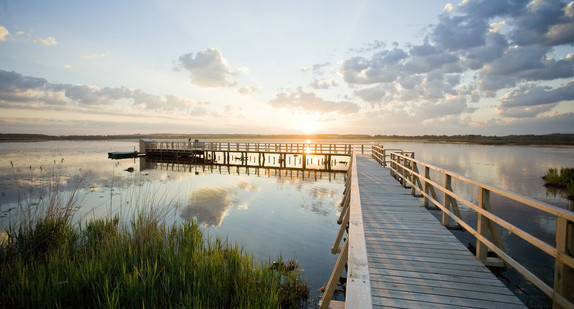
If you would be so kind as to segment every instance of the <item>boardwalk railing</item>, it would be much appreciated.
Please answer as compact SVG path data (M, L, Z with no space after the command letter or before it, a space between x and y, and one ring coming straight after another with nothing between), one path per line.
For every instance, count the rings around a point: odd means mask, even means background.
M477 238L476 248L476 257L487 265L501 265L501 262L514 268L554 301L554 308L574 308L574 212L569 211L523 196L484 184L414 159L414 153L406 151L385 149L381 146L373 146L372 155L381 165L390 167L390 173L406 187L411 185L412 195L419 194L423 197L423 206L428 207L430 202L440 209L443 214L442 221L443 225L448 226L451 219ZM494 214L491 209L490 200L491 192L518 203L525 207L531 207L556 217L555 235L556 245L554 246L532 235ZM505 229L510 233L517 236L554 258L555 262L554 275L554 287L550 286L518 262L507 253L500 235L499 228ZM453 179L473 187L477 194L476 200L472 201L453 191L452 184ZM477 213L477 229L464 221L459 210L458 203L465 205ZM493 251L501 260L487 257L487 250ZM431 178L431 171L440 175L439 180ZM442 202L437 197L437 191L442 192Z
M367 257L366 247L360 203L359 187L357 173L355 153L352 152L346 183L342 204L342 210L338 222L340 225L340 229L333 246L331 250L333 254L340 253L319 305L319 309L328 308L344 268L347 265L346 305L352 308L370 308L372 303ZM339 246L346 230L348 234L345 240L343 246Z
M253 152L280 153L303 153L314 154L349 155L353 146L349 144L325 144L303 143L248 143L214 142L156 142L154 141L147 144L145 149L162 150L197 150L208 151Z

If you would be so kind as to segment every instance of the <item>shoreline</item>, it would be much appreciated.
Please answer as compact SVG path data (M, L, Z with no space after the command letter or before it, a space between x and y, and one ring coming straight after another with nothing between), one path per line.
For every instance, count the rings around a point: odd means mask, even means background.
M401 141L410 142L455 143L487 145L511 145L534 146L559 146L574 147L574 134L521 135L495 136L469 135L456 135L452 136L440 135L406 136L389 135L327 134L303 135L286 135L240 134L152 134L144 135L140 134L122 135L72 135L60 136L36 134L0 134L0 143L5 142L33 142L56 141L85 141L108 140L128 140L144 138L149 138L158 140L163 139L193 139L208 140L212 139L221 140L236 140L240 139L245 140L305 140L309 139L313 140L352 141L367 141L396 142Z

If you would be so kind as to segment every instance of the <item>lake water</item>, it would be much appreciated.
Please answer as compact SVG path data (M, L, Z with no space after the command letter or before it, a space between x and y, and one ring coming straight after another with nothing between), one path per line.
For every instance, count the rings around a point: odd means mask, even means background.
M151 206L165 210L167 219L176 223L194 217L211 237L219 236L241 244L260 261L275 260L280 254L285 259L297 259L303 269L304 280L310 284L314 298L319 294L317 290L327 282L337 257L329 252L338 230L337 220L344 186L344 173L280 171L264 169L226 168L218 169L163 164L152 168L141 167L137 159L107 160L107 151L130 151L137 147L137 141L57 141L59 142L0 143L0 228L6 228L17 209L18 200L36 194L40 191L30 192L31 184L42 187L49 175L58 174L59 191L78 191L82 193L82 207L78 209L77 218L81 220L118 214L128 220L135 210ZM408 142L383 142L385 148L398 148L414 151L417 159L493 186L528 196L559 207L572 210L574 205L559 194L548 193L541 178L549 168L574 167L574 148L517 146L494 146ZM495 212L548 243L554 244L554 219L511 204L493 201ZM508 245L508 251L523 252L524 260L538 275L551 282L553 264L552 260L522 244ZM544 307L544 301L539 301L536 292L513 273L502 274L511 280L510 287L524 294L524 298L531 306ZM456 232L463 241L473 241L462 233ZM513 235L505 234L505 243L513 240ZM464 216L473 216L470 211L462 210ZM476 193L466 192L470 197ZM333 141L312 141L328 143Z

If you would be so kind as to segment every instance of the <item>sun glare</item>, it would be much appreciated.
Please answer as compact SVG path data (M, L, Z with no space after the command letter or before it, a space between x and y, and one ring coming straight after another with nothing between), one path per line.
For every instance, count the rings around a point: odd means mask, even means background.
M317 130L317 124L313 121L302 121L301 123L300 130L305 134L315 134Z

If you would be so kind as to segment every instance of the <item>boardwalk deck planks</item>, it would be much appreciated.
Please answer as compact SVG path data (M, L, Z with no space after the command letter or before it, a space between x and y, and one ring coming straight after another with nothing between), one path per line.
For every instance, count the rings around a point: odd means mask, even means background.
M515 295L511 292L479 261L469 252L467 248L426 209L422 205L422 200L413 197L373 159L359 154L356 161L363 220L363 226L367 251L372 300L373 307L402 308L491 308L495 307L514 308L526 308Z

